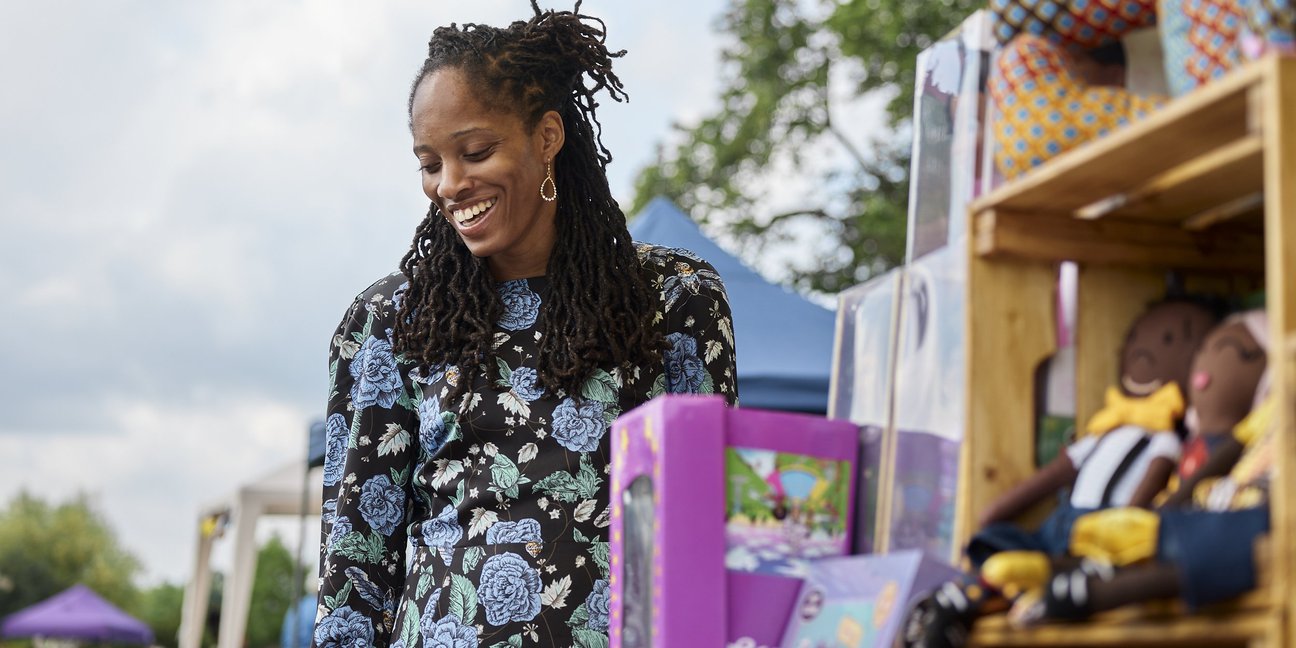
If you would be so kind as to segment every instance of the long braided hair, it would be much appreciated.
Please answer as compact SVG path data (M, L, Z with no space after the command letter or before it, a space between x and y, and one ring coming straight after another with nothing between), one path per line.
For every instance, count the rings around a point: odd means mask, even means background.
M616 102L627 99L621 83L611 68L612 59L625 54L607 50L603 21L579 14L580 1L572 12L543 11L532 1L535 17L503 28L474 24L437 28L429 42L429 53L411 88L409 103L411 119L415 92L423 80L442 68L458 68L486 107L502 106L518 115L530 133L548 110L560 113L567 139L552 164L557 189L556 240L546 268L551 290L540 311L539 382L548 390L578 395L593 369L649 364L665 346L663 335L652 325L657 293L638 260L622 211L611 195L605 170L612 157L601 141L595 94L604 89ZM397 351L427 367L456 365L462 373L444 403L452 407L482 374L493 345L493 328L504 308L484 259L473 256L433 202L400 266L409 282L394 331Z

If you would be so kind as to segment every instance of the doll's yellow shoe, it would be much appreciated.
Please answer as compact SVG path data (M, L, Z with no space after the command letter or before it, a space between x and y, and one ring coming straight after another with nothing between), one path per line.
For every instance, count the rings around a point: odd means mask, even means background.
M1140 508L1128 507L1103 510L1086 514L1077 519L1072 529L1070 550L1072 554L1119 566L1123 566L1154 557L1157 546L1160 518L1156 513Z
M1051 568L1047 555L1041 552L1029 551L1007 551L994 554L982 565L981 576L984 582L1004 592L1010 598L1014 598L1016 594L1041 587L1049 579Z

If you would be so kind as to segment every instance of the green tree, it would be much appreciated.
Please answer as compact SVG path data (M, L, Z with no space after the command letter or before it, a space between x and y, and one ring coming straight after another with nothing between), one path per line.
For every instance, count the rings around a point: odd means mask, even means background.
M254 578L246 634L246 645L250 648L278 647L283 622L286 612L295 602L294 595L297 591L297 580L304 571L300 563L296 572L292 555L277 535L270 538L260 549L258 553L256 573Z
M165 582L141 592L137 606L130 612L137 618L146 623L153 629L156 645L174 648L178 643L178 633L181 620L184 592L183 587Z
M722 88L719 112L678 133L681 141L638 175L632 212L639 211L656 195L665 195L703 222L711 221L740 243L745 257L755 257L788 238L797 229L814 231L827 245L807 263L787 268L791 281L801 289L835 293L903 261L908 183L909 142L903 135L910 115L917 54L955 26L984 0L839 0L732 0L717 27L734 40L722 53ZM892 92L887 111L890 131L871 142L854 142L836 119L843 100L829 89L829 79L842 76L834 67L849 75L853 99L872 92ZM766 208L775 186L785 181L770 176L773 164L781 158L797 169L830 156L846 161L820 169L811 181L816 190L799 194L796 208L778 213Z
M0 583L9 587L0 587L0 617L54 595L78 583L86 585L109 601L124 609L134 609L139 595L133 581L141 569L140 562L120 545L113 531L82 494L65 503L52 505L26 492L20 492L0 513Z

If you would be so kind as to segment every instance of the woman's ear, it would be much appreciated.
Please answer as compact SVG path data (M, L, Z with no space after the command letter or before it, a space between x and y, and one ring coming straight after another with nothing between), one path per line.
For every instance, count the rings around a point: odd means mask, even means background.
M542 115L536 127L536 134L541 153L545 160L553 160L561 149L565 141L565 130L561 117L558 112L551 110Z

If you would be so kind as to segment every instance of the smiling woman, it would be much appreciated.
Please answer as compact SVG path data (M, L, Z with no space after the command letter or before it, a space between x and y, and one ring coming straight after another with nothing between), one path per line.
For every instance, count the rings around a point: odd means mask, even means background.
M609 192L605 169L611 157L600 141L595 96L625 99L599 20L580 14L543 10L504 29L475 24L437 28L409 96L410 127L424 191L432 204L399 271L359 294L339 326L332 345L320 600L314 644L321 647L428 646L459 648L502 645L607 646L609 425L621 413L663 393L717 393L737 402L733 330L724 284L709 264L687 251L631 243L623 214Z

